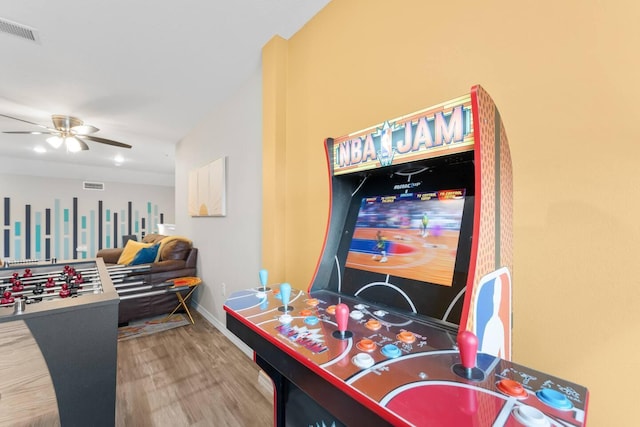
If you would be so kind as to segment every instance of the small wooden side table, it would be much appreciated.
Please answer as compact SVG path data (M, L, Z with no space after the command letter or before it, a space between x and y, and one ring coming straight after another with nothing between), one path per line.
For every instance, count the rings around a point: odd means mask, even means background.
M176 293L179 303L174 309L167 317L167 319L171 317L180 307L184 308L192 324L194 324L194 321L187 304L186 303L193 293L202 282L200 278L196 277L182 277L169 280L169 282L173 282L173 286L170 287L169 290ZM183 297L180 291L185 290L185 288L190 288L189 292Z

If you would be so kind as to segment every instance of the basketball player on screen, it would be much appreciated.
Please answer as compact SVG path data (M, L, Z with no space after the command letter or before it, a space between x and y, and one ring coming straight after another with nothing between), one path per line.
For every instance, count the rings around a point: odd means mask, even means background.
M375 249L378 253L371 258L374 260L379 260L379 262L383 263L387 262L386 249L386 241L379 229L376 234L376 238Z
M428 215L429 214L425 211L422 216L421 223L421 236L423 237L427 237L429 233L428 234L427 227L429 220Z

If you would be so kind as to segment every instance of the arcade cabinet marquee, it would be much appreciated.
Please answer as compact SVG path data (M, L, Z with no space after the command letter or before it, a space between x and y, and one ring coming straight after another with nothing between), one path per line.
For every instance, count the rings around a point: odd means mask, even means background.
M227 328L254 349L256 363L274 380L275 425L427 425L584 426L589 392L583 387L511 362L512 180L509 147L499 113L488 94L476 85L468 95L325 142L330 180L331 211L324 244L312 283L305 292L285 283L268 287L267 272L260 271L261 286L232 294L226 302Z

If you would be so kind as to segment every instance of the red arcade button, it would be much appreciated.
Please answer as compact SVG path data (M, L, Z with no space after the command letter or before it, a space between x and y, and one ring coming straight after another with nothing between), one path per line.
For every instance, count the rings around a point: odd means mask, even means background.
M503 379L497 383L497 388L502 392L507 395L522 399L528 396L527 392L521 384L513 380L507 379Z

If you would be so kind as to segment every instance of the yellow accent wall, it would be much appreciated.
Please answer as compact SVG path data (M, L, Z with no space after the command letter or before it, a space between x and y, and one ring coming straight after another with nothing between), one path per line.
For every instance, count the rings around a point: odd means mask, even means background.
M637 78L640 74L640 24L640 3L628 1L603 2L591 0L512 2L504 0L483 2L404 0L334 0L290 40L274 39L263 50L265 152L263 265L276 271L273 281L288 281L296 288L307 289L321 250L328 214L328 180L323 142L326 137L336 137L467 93L472 85L481 84L496 102L509 136L514 172L515 233L513 361L584 385L590 388L589 426L632 426L638 422L632 414L640 382L640 275L632 269L640 263L639 148L640 135Z

